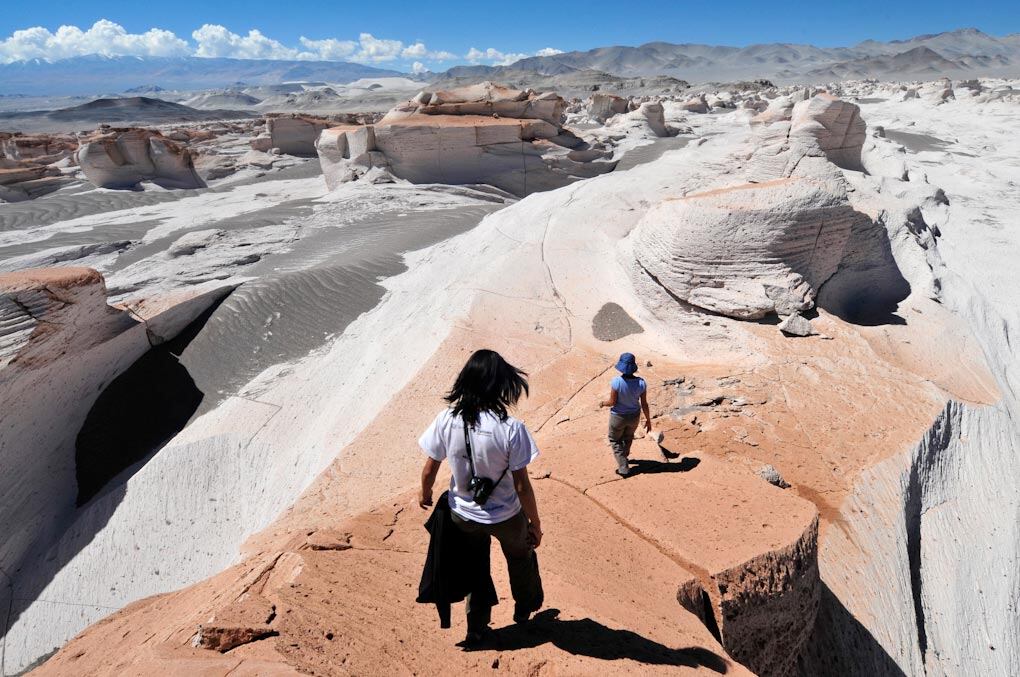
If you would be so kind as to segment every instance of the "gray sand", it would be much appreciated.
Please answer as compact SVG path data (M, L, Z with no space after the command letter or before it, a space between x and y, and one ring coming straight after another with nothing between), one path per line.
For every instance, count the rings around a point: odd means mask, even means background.
M267 259L253 268L252 274L263 276L238 288L220 305L180 358L205 396L197 414L208 411L271 365L298 359L324 344L329 336L341 333L356 317L374 308L386 291L378 282L405 270L402 254L434 244L475 227L486 214L497 211L502 205L485 204L402 215L398 212L380 212L367 219L338 228L324 228L298 242L294 250ZM325 260L308 269L301 266L310 257Z
M886 129L885 134L886 137L900 144L908 151L915 153L927 151L944 151L951 144L945 140L929 135L903 131Z
M624 171L655 160L668 151L684 147L691 141L691 137L675 137L661 138L652 143L635 148L626 152L618 163L615 171Z
M592 328L595 338L602 341L611 342L625 337L644 332L643 327L639 324L619 305L615 303L605 303L592 320Z

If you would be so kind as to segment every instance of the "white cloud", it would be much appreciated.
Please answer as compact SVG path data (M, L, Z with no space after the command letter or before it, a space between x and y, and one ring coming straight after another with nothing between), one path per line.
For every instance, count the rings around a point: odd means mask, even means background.
M398 40L381 39L375 38L371 33L361 33L359 37L360 49L351 59L358 62L372 62L376 63L395 60L400 56L404 48L402 42Z
M257 29L251 29L246 37L232 32L222 25L206 24L192 33L192 37L198 46L193 55L201 57L225 57L243 59L294 59L299 57L298 50L286 47L281 43L264 35Z
M508 66L522 59L534 56L549 56L562 53L562 50L549 47L540 50L534 54L510 52L504 52L493 48L489 48L483 51L471 46L464 58L470 62L476 64L486 62L498 66Z
M75 26L63 25L53 32L41 27L34 27L13 32L9 37L0 41L0 63L31 59L55 60L91 54L99 54L107 56L177 56L189 54L191 49L187 42L169 31L155 28L140 34L130 34L119 24L104 19L96 22L85 31Z
M85 30L67 24L52 32L40 26L16 31L6 38L0 38L0 63L31 59L54 61L71 57L93 54L112 56L175 56L224 57L242 59L284 59L350 61L408 69L417 73L438 69L437 64L467 60L472 63L489 63L495 65L508 65L530 55L525 53L505 52L492 48L483 51L472 47L465 57L443 50L432 50L421 39L408 44L400 40L379 38L368 32L361 32L356 40L333 38L314 39L300 36L297 46L289 46L253 28L245 34L238 34L219 24L205 24L192 32L190 42L167 30L156 28L137 34L130 33L117 23L104 19ZM557 49L546 47L535 54L542 56L562 53Z
M348 58L355 52L358 47L357 41L346 40L328 39L314 40L301 36L298 40L307 51L308 58L315 58L323 60L344 60Z

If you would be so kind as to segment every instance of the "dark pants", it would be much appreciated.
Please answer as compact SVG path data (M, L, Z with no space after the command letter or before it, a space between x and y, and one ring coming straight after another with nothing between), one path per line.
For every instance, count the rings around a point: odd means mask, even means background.
M629 468L628 459L631 447L640 419L640 412L628 417L610 413L608 435L618 467L618 471L626 474Z
M508 565L510 585L517 610L535 611L542 606L544 595L535 552L528 542L528 521L523 510L513 517L503 522L492 524L483 524L463 519L455 513L451 515L454 522L461 531L470 537L482 540L488 545L491 536L499 541ZM472 604L472 595L468 595L466 602L468 628L469 632L478 632L488 627L491 619L491 606Z

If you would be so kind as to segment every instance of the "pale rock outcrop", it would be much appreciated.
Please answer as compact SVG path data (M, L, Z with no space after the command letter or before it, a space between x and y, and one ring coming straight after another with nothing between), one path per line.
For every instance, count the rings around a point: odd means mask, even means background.
M191 153L185 148L156 131L138 128L107 129L83 140L76 154L77 160L88 181L101 188L132 188L144 181L150 181L162 187L183 189L204 187L204 183L195 170Z
M274 148L285 154L303 156L311 156L316 154L315 143L320 133L332 124L328 119L308 116L293 115L268 117L266 121L267 134L269 138L269 148L265 147L265 137L261 135L253 140L251 145L254 150L266 152Z
M494 116L521 119L533 119L544 120L555 126L562 125L567 105L566 101L553 92L537 93L532 90L519 90L486 81L477 84L445 91L421 92L413 99L391 110L380 122L385 122L416 114L461 116L466 115Z
M159 341L172 338L230 289L198 291L189 290L173 299L151 304L147 310L126 310L109 305L103 276L91 268L61 267L23 270L0 275L0 409L4 425L0 425L0 468L17 468L17 472L0 473L0 534L0 567L12 577L4 581L4 591L12 590L17 597L30 594L20 586L35 573L27 563L50 545L68 527L74 515L77 487L76 437L97 398L107 385Z
M763 183L732 186L662 202L650 209L635 229L635 249L640 266L672 295L695 306L735 318L758 319L772 312L789 312L811 308L820 285L835 272L841 260L855 214L847 201L845 185L840 177L820 171L814 175L785 178Z
M824 157L840 168L862 171L861 155L866 136L866 126L856 105L839 99L827 93L822 93L794 103L795 96L776 98L767 110L754 117L750 122L756 145L747 165L748 177L750 181L766 181L791 175L804 157Z
M682 110L693 113L708 113L710 108L707 99L704 94L700 94L679 105Z
M885 138L882 128L877 128L874 133L868 134L863 146L861 154L861 163L865 171L870 175L882 177L889 177L901 180L908 180L908 171L906 161L906 152L902 145Z
M103 277L93 269L69 267L27 270L0 275L0 405L5 423L0 429L0 466L19 469L17 473L4 473L0 481L0 492L6 497L0 510L0 531L6 534L0 547L0 566L13 573L33 543L51 538L61 517L73 508L75 500L75 436L101 388L150 348L144 326L125 311L108 306Z
M614 116L626 113L630 110L630 105L628 100L622 97L610 94L595 92L589 99L587 103L587 111L590 118L601 123L604 123Z
M395 108L374 125L342 125L323 131L316 144L328 188L333 189L342 183L363 177L374 169L377 179L382 171L413 183L488 184L519 195L563 186L573 181L611 171L616 163L602 161L604 153L592 151L587 144L560 125L566 102L554 94L509 89L490 83L444 92L421 92L413 100Z
M624 115L618 115L610 120L606 127L612 128L631 127L635 126L642 127L654 137L669 137L678 135L679 130L666 124L662 104L657 102L644 102L637 109Z
M861 151L866 135L866 126L860 115L860 108L855 104L841 100L831 95L823 93L795 105L792 112L791 125L789 139L792 145L820 149L828 159L839 167L850 169L859 169Z
M41 164L50 164L71 156L78 147L78 141L74 136L63 134L19 134L0 133L0 157L5 157L12 160L26 160Z

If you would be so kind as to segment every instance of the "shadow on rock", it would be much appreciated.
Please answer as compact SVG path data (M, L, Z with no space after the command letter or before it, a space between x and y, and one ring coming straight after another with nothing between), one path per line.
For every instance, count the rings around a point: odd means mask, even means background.
M905 677L905 672L865 626L861 624L823 582L819 610L813 632L798 660L799 674L804 677L812 675L840 675L848 677L873 677L877 675L892 677Z
M700 464L700 459L693 457L684 457L679 462L671 463L669 459L679 458L680 454L670 451L663 447L659 447L667 461L659 461L640 459L630 459L630 477L640 474L679 473L691 471Z
M716 653L700 647L673 648L648 639L631 631L610 628L589 618L567 621L559 620L559 609L548 609L539 613L528 624L507 626L494 631L490 649L511 650L533 648L549 643L568 653L604 660L630 659L644 664L692 667L703 667L724 675L728 669L726 661Z

